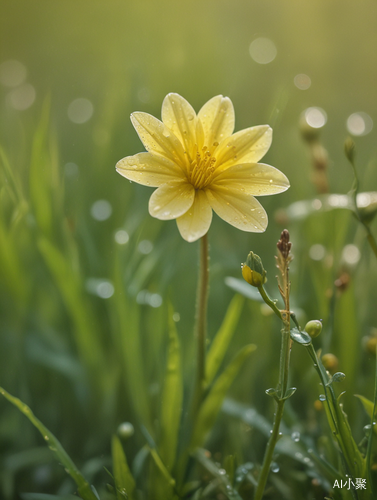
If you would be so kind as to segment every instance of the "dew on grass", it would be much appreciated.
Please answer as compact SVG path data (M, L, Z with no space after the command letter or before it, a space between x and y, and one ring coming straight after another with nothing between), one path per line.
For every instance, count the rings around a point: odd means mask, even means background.
M291 439L295 442L299 442L300 440L300 432L296 431L293 431L291 435Z
M279 465L275 462L272 462L270 468L270 470L274 473L278 473L280 469Z

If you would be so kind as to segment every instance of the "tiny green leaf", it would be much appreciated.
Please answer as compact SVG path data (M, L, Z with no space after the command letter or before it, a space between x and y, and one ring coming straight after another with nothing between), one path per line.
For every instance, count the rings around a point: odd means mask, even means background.
M290 336L292 340L300 344L304 345L308 345L310 344L312 340L309 334L304 331L301 331L296 328L292 328L290 332Z

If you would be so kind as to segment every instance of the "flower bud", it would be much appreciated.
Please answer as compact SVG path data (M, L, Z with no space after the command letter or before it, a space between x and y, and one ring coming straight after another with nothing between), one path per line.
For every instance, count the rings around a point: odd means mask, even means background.
M311 338L315 338L321 333L322 329L322 325L321 321L317 320L311 320L306 324L305 329L304 327L305 332L309 334Z
M350 137L348 137L345 142L344 147L345 153L347 158L350 162L352 165L354 161L355 151L355 144L352 138Z
M331 373L332 373L336 372L339 364L338 358L333 354L329 353L328 353L322 356L322 362L326 370L327 370Z
M263 285L267 281L266 276L266 271L264 270L262 262L259 256L255 254L251 251L248 255L246 263L242 264L242 274L244 279L252 286L259 287Z
M377 337L373 336L372 337L368 337L365 345L366 349L370 354L375 355L376 355L377 341Z

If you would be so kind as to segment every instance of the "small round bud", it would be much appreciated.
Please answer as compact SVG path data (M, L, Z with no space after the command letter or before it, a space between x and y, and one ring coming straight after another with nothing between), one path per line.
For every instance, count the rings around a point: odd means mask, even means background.
M311 338L315 338L321 333L322 329L322 325L321 321L317 320L311 320L306 324L305 329L304 327L305 332L309 334Z
M135 431L134 430L134 426L129 422L122 422L118 427L117 432L120 438L127 439L133 436Z
M314 403L314 409L317 411L322 411L324 407L323 408L323 403L319 400L315 400Z
M332 373L336 372L339 364L339 360L338 359L334 354L328 353L322 356L322 362L326 370L327 370L331 373Z
M366 349L370 354L375 355L376 355L377 339L377 337L373 336L372 337L368 337L368 338L365 345Z

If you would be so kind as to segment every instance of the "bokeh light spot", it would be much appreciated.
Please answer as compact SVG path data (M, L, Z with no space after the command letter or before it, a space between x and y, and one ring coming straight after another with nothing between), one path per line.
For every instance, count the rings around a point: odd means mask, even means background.
M86 281L86 288L89 293L96 295L101 298L106 299L110 298L114 293L114 288L113 284L109 281L104 279L92 278L88 278Z
M117 243L121 245L127 244L129 240L129 236L126 230L121 229L116 232L114 237L116 242Z
M25 81L27 74L27 70L25 66L20 62L16 60L8 60L0 64L0 81L4 86L9 87L17 87Z
M78 124L82 124L88 121L92 117L94 110L93 104L88 99L84 98L78 98L73 101L69 104L67 113L70 120L74 123Z
M306 90L310 88L311 84L311 80L309 76L305 74L299 74L294 77L294 84L298 89L302 90Z
M17 110L22 111L27 109L34 103L36 96L36 92L34 88L31 84L26 83L10 91L8 95L9 102L12 107Z
M147 240L143 240L139 243L138 248L139 252L145 255L149 254L152 250L153 248L153 244L151 241Z
M373 125L373 121L371 117L367 114L363 112L358 112L350 115L347 120L347 129L349 133L355 136L362 136L366 135L372 131Z
M96 200L98 201L94 202L91 208L91 214L93 218L99 221L103 221L108 219L111 216L112 212L112 207L110 203L106 200Z
M327 120L327 115L325 111L321 108L317 107L310 107L305 110L304 115L306 121L308 125L314 128L320 128L324 126L326 124Z
M249 48L249 52L252 59L259 64L267 64L273 61L277 54L277 50L275 44L269 39L264 37L260 37L251 42Z
M69 162L65 164L64 168L64 172L67 177L74 177L78 175L79 170L78 165L72 162Z
M309 255L312 260L318 261L322 260L325 256L326 252L326 250L324 246L320 244L315 244L311 246L309 250Z
M137 95L138 99L143 103L148 103L150 100L150 91L148 88L144 87L138 90Z
M357 246L352 244L349 244L344 247L342 254L342 257L345 262L350 265L354 265L357 264L360 259L361 256L360 251Z

